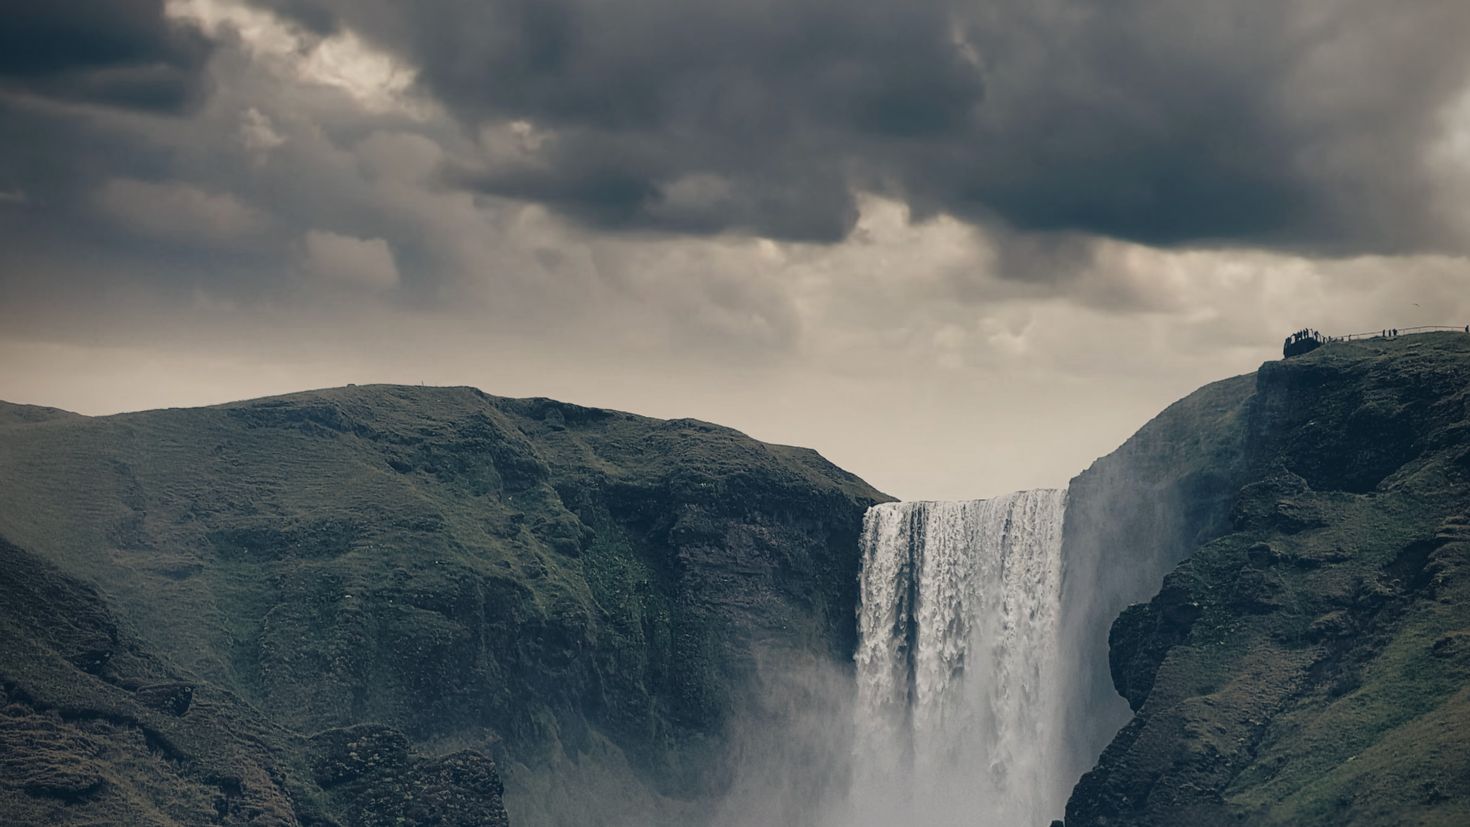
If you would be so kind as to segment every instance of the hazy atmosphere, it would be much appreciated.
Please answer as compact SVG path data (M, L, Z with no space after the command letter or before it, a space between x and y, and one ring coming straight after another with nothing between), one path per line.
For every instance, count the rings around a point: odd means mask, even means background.
M1470 822L1470 0L31 0L0 12L0 825L267 827L1392 827Z
M1447 0L1392 6L1366 0L1213 4L1040 2L662 0L618 5L582 0L398 3L370 0L132 0L28 4L0 21L0 398L94 413L208 403L352 382L456 385L727 424L765 440L810 446L889 493L906 498L975 497L1064 482L1170 402L1206 381L1255 369L1298 327L1345 333L1470 319L1470 49L1470 4Z

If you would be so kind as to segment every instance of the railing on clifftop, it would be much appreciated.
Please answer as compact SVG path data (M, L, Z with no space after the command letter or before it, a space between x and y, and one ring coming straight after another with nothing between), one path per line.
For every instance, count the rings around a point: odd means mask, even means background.
M1328 341L1351 341L1375 338L1390 338L1394 335L1402 336L1407 334L1442 331L1466 332L1465 326L1431 325L1425 325L1415 327L1386 329L1391 332L1387 336L1384 331L1374 331L1349 334L1341 336L1328 337Z
M1303 329L1287 337L1283 346L1283 356L1287 358L1309 352L1323 345L1337 342L1358 341L1377 338L1395 338L1405 335L1433 332L1462 332L1470 334L1470 326L1432 325L1422 325L1408 328L1386 328L1381 330L1341 335L1326 335L1311 329Z

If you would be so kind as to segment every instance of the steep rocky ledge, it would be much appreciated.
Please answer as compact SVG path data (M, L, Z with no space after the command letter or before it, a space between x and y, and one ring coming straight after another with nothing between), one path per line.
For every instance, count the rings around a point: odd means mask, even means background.
M181 800L260 796L281 823L457 823L454 816L399 795L414 790L494 810L500 794L495 763L506 775L506 801L516 825L616 822L606 792L681 824L680 804L718 793L723 776L719 758L733 710L759 689L762 654L781 650L845 661L853 649L860 517L882 495L808 450L763 444L731 430L691 420L663 421L548 401L493 398L474 390L365 385L211 407L88 418L42 408L0 405L0 534L20 548L3 558L5 579L20 565L43 566L152 659L139 681L189 686L194 706L185 720L208 721L207 707L224 703L263 734L220 737L253 756L228 777L203 765L178 784ZM92 819L86 771L56 789L24 784L0 797L0 822L44 807L54 823ZM39 721L60 703L33 685L44 660L48 687L66 686L60 660L7 658L0 665L12 718ZM146 704L139 692L85 679L101 698L126 692L128 705ZM11 624L32 623L36 604L0 607ZM199 823L165 808L158 823ZM48 738L74 738L63 715ZM148 689L167 707L170 689ZM18 646L41 631L24 627Z
M1082 494L1134 521L1159 513L1160 501L1175 516L1165 530L1088 534L1091 570L1127 569L1151 558L1180 560L1152 599L1123 610L1110 630L1108 666L1113 683L1134 713L1076 787L1067 806L1066 825L1231 825L1470 824L1470 593L1470 336L1441 334L1324 347L1310 355L1264 365L1246 389L1212 386L1181 404L1186 409L1213 408L1218 415L1192 418L1206 430L1160 442L1158 424L1094 470L1097 479L1114 472L1130 481L1109 495ZM1154 474L1140 478L1132 473L1152 462ZM1212 446L1229 448L1214 460Z

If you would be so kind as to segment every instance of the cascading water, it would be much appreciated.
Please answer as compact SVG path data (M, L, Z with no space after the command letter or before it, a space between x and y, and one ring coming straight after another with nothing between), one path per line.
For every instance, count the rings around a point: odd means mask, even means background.
M871 508L865 516L857 659L857 747L847 823L940 827L946 825L1043 825L1060 814L1067 785L1059 783L1055 723L1058 719L1056 677L1064 491L1038 489L982 501L888 503Z

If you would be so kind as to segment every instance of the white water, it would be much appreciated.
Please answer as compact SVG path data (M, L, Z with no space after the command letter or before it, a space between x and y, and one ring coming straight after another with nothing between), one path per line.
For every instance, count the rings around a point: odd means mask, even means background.
M857 744L847 823L915 827L1044 825L1059 817L1070 780L1060 779L1057 668L1062 529L1066 492L1040 489L983 501L890 503L871 508L865 517L857 663Z

